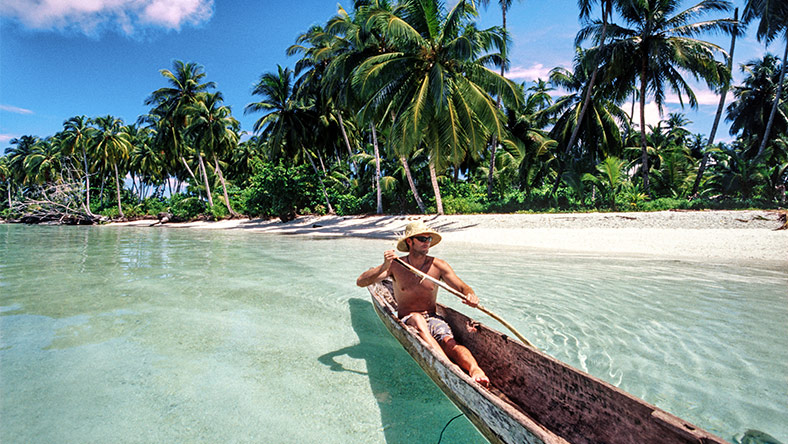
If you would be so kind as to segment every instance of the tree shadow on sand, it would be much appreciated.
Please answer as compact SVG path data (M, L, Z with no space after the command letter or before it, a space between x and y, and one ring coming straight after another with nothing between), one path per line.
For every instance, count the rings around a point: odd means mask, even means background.
M375 313L371 301L355 298L348 300L352 325L359 339L358 343L320 356L318 360L333 371L346 371L363 374L357 370L345 368L336 358L345 355L351 358L364 360L371 389L379 406L385 439L388 444L413 443L436 443L445 424L460 412L443 394L384 327ZM465 417L454 420L444 433L441 443L485 443L485 440Z

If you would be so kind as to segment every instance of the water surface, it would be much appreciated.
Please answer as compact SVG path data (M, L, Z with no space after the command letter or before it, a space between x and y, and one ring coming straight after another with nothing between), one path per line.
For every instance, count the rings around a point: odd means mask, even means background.
M459 413L391 337L374 314L366 290L354 286L358 273L380 262L391 242L359 239L313 239L242 232L102 227L31 227L0 224L0 443L300 442L436 442L445 423ZM760 429L788 443L788 380L788 278L785 271L615 257L604 258L444 243L435 248L476 291L488 308L503 316L546 353L601 378L731 441L749 429ZM485 442L463 417L446 428L442 442ZM441 294L440 299L495 327L494 321Z

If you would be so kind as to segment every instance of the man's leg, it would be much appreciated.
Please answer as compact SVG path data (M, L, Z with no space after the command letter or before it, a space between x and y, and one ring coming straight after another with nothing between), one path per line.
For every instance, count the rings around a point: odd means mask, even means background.
M416 328L420 337L439 353L443 355L447 360L451 360L450 358L436 339L431 335L428 323L422 314L418 313L412 313L405 323Z
M463 369L478 383L485 387L489 386L489 379L484 372L479 366L477 362L469 350L465 347L456 343L456 341L452 338L445 338L440 344L445 353L451 360L459 365Z

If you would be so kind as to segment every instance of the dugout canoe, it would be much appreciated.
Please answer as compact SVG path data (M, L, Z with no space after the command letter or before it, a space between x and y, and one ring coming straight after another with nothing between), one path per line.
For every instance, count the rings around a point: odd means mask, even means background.
M457 341L471 351L491 381L490 388L481 387L457 366L432 352L430 347L396 316L396 306L390 280L368 286L374 308L384 325L444 393L491 443L598 444L693 443L698 444L727 443L721 439L610 384L561 362L504 334L486 326L448 307L438 304L437 312L450 324Z

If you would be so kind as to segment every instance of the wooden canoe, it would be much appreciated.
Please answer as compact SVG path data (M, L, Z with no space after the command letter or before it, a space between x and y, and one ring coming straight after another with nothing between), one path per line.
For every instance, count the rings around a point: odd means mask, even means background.
M694 443L725 443L727 442L610 384L574 368L440 304L437 311L450 325L457 341L471 351L492 382L489 390L478 384L456 365L438 355L415 333L415 329L398 320L391 280L368 286L375 310L386 327L445 394L491 443L597 444Z

